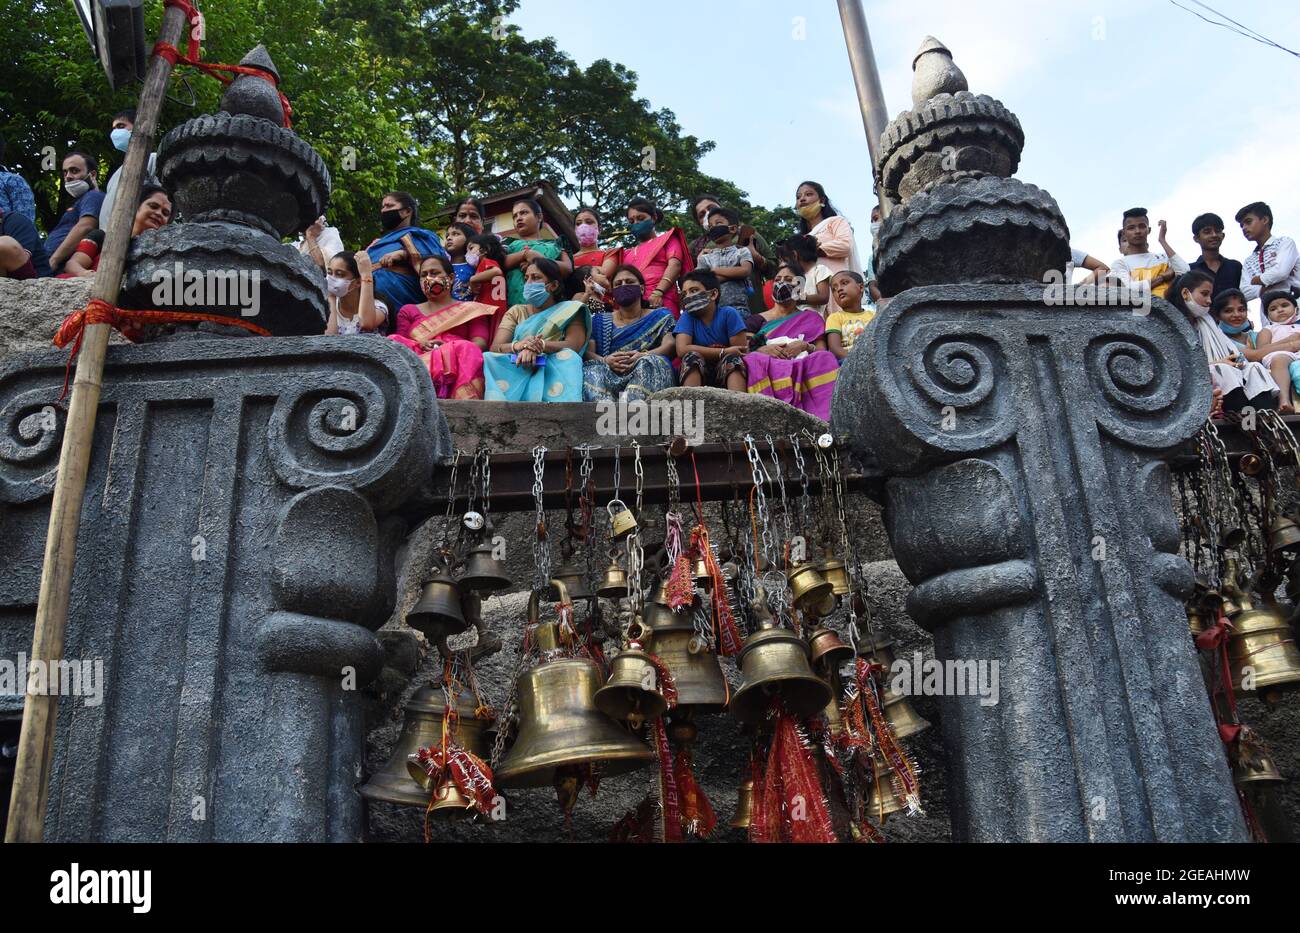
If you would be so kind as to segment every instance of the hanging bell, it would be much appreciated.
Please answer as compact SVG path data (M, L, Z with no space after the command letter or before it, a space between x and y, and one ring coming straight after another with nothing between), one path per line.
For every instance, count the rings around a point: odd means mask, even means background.
M607 505L611 523L611 538L616 541L624 538L631 534L638 526L637 520L630 509L619 499L613 499Z
M484 541L471 549L467 555L465 572L458 582L461 588L477 592L493 592L507 588L511 585L511 580L505 575L503 563L493 556L493 547Z
M707 563L702 557L693 562L692 567L692 575L693 581L696 585L704 588L706 592L710 590L713 582L711 574L709 572Z
M602 598L613 599L621 599L627 597L629 592L627 576L625 571L620 566L616 558L611 558L611 564L606 570L601 582L597 589L597 595Z
M895 792L892 779L892 772L888 765L877 756L873 756L872 760L874 781L872 791L866 806L869 813L875 816L883 823L888 816L907 809L906 801Z
M1279 516L1270 526L1268 532L1268 541L1270 552L1281 553L1293 552L1300 548L1300 528L1291 516Z
M752 818L754 790L754 782L751 777L741 783L738 790L738 799L735 813L729 823L730 828L743 829L748 829Z
M571 561L565 561L554 573L554 578L564 584L570 598L576 602L591 598L591 593L586 590L585 571Z
M405 619L407 625L423 633L430 642L436 643L445 637L465 631L468 626L463 610L460 589L446 569L442 567L437 574L424 583L420 598Z
M1286 781L1268 752L1261 751L1254 756L1253 760L1249 760L1244 756L1238 755L1233 763L1233 783L1238 787L1263 784L1282 784Z
M1194 639L1206 630L1207 626L1204 610L1196 603L1192 602L1188 602L1186 606L1189 627L1191 634Z
M1232 617L1232 632L1229 639L1229 657L1234 689L1241 690L1249 672L1251 688L1270 706L1276 703L1284 689L1293 689L1300 684L1300 650L1296 645L1292 628L1276 603L1254 608L1248 608Z
M701 646L694 631L691 612L687 609L680 612L673 612L653 597L646 605L646 620L652 633L654 652L672 675L677 693L677 709L683 712L710 713L722 712L727 706L730 698L729 688L716 654L708 650L707 643ZM653 592L662 599L662 583Z
M1242 455L1239 461L1239 468L1242 473L1249 476L1254 476L1262 472L1265 466L1264 461L1258 454L1252 453L1247 453Z
M600 685L600 671L595 662L584 658L561 658L545 661L520 676L516 685L519 714L519 729L514 744L495 772L502 787L540 787L554 785L558 768L599 763L602 776L622 774L642 767L656 758L651 749L597 709L594 698ZM545 653L559 647L558 626L552 622L536 626L538 647ZM539 618L538 593L532 594L529 605L530 622ZM561 592L561 600L567 602L567 594Z
M815 564L807 561L791 568L787 576L795 607L804 613L815 614L815 610L823 606L828 597L832 600L831 606L833 610L833 586L822 577Z
M866 637L859 645L859 652L871 665L879 665L884 673L882 697L882 712L897 740L902 740L930 728L930 723L914 711L907 694L894 690L890 673L894 664L893 641L880 641Z
M843 642L835 631L825 626L819 626L808 635L811 658L814 669L822 672L839 669L841 665L855 656L853 648Z
M667 710L667 702L658 689L658 672L645 651L634 645L617 653L610 664L610 673L606 683L595 695L595 704L601 712L613 719L627 722L634 729L639 728L645 721L657 719Z
M825 551L823 560L817 567L822 576L832 585L832 593L837 596L844 596L850 593L850 581L844 561L834 557L833 550L828 547Z
M832 697L831 686L811 672L809 645L791 631L777 626L766 608L766 596L759 587L754 607L755 614L760 620L758 627L743 641L738 660L742 675L742 684L731 701L731 713L742 722L757 722L764 719L772 696L779 697L787 711L801 717L809 717L821 712Z
M439 744L442 740L446 703L443 691L440 687L426 686L416 691L404 708L405 712L402 728L389 760L356 790L366 799L402 805L427 807L435 790L426 772L420 767L411 768L409 758L417 753L419 749ZM468 697L458 695L456 708L459 718L456 730L457 740L470 752L482 758L489 757L487 730L491 721L475 718L475 707ZM447 800L434 802L434 809L454 814L453 798L461 795L452 787L450 792L444 792ZM466 800L460 811L470 805Z

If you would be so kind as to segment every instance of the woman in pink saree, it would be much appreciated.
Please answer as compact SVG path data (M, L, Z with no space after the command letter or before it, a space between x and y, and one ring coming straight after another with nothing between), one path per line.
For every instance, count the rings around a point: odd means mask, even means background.
M680 275L692 271L694 265L684 233L680 228L672 227L665 233L656 233L656 226L664 219L664 213L655 205L643 197L635 197L628 203L627 214L631 232L638 242L634 247L609 250L601 269L607 279L611 279L617 266L625 264L632 265L640 271L645 281L643 301L647 309L668 308L676 320L680 315L680 304L676 283Z
M833 354L815 346L825 333L825 322L817 310L799 310L796 301L802 272L784 263L777 271L773 281L773 308L764 313L748 316L745 324L751 335L751 351L744 356L748 373L747 392L776 398L828 422L831 404L840 364Z
M428 300L418 305L403 305L399 311L395 334L389 337L418 354L428 367L438 399L482 399L484 390L483 351L488 343L494 306L471 301L457 302L452 299L450 290L454 275L450 261L441 255L424 258L419 270L421 287Z

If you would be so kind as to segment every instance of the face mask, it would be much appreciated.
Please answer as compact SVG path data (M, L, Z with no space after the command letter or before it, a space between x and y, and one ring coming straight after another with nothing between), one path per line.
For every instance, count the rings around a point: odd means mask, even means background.
M82 196L91 188L87 181L79 179L65 184L65 191L74 199Z
M1285 319L1281 320L1276 320L1271 317L1269 318L1271 323L1281 326L1289 325L1295 323L1297 316L1296 309L1293 307Z
M646 219L632 224L630 228L632 234L639 240L645 240L654 232L654 223L653 219Z
M1203 317L1208 315L1210 310L1209 306L1200 304L1193 298L1188 298L1186 301L1187 309L1196 317Z
M682 304L685 311L689 313L696 314L702 313L710 305L710 298L708 292L701 292L685 298Z
M881 225L881 221L872 221L870 224L870 231L872 236L875 237L876 236Z
M465 262L472 268L476 268L481 260L481 255L477 252L467 252L465 254Z
M586 247L594 246L597 242L599 230L598 226L594 224L579 224L576 228L577 237L580 245Z
M821 214L823 209L823 205L819 203L812 203L814 204L805 205L797 208L798 213L807 221L812 221L818 218Z
M1219 322L1219 327L1225 334L1232 335L1239 334L1252 328L1252 324L1248 318L1243 324L1236 326L1230 325L1222 321Z
M326 287L329 294L335 297L341 297L348 291L352 284L352 280L346 279L333 275L326 275Z
M524 302L537 308L543 306L549 298L550 294L545 284L540 282L525 282L523 289Z
M440 297L446 292L446 286L444 282L438 279L429 279L422 283L424 294L431 299Z
M794 293L794 285L788 282L780 281L774 283L772 290L772 296L774 301L778 303L782 303L790 301L793 297Z
M390 231L396 228L401 221L400 213L400 209L380 211L380 222L381 228L385 231Z
M709 227L707 234L708 238L712 241L717 242L727 238L731 232L730 227L723 225Z
M116 149L123 152L127 151L131 133L130 129L122 127L112 129L110 136L112 143Z
M613 287L612 296L615 302L621 307L628 307L632 305L642 297L643 291L641 286L637 284L624 284Z

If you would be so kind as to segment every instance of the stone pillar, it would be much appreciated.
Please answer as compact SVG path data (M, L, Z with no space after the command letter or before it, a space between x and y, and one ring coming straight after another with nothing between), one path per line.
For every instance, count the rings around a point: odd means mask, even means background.
M886 527L901 568L914 585L907 611L934 635L939 660L999 662L999 703L983 706L978 696L943 696L941 708L955 839L973 841L1245 841L1246 833L1181 604L1192 589L1192 572L1181 556L1163 454L1194 434L1209 410L1209 373L1190 326L1162 300L1135 310L1127 294L1087 307L1055 307L1043 276L1067 263L1068 235L1055 203L1046 193L1008 177L1019 157L1018 124L995 100L971 95L943 46L928 39L917 60L916 110L901 115L887 131L880 173L891 193L909 192L880 230L877 258L882 289L894 295L845 363L833 408L833 428L890 477L884 487Z

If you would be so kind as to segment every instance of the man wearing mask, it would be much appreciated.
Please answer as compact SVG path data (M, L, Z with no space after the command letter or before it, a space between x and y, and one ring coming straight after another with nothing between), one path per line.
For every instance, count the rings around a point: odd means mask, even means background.
M114 115L111 122L110 139L116 150L125 153L128 147L136 115L135 108L127 108ZM104 199L101 212L101 226L107 227L115 198L122 170L121 166L112 173L104 191ZM146 175L143 185L158 184L155 174L156 152L151 152L148 157Z
M424 259L434 255L448 258L438 234L419 226L418 203L412 195L403 191L389 191L381 200L379 220L382 232L366 249L373 263L374 289L375 297L392 309L426 301L417 272ZM390 315L384 326L390 330L395 324Z
M63 190L73 200L47 238L45 245L51 270L56 274L61 271L64 263L87 233L98 228L104 196L97 188L97 161L87 153L73 150L64 159L62 165Z

